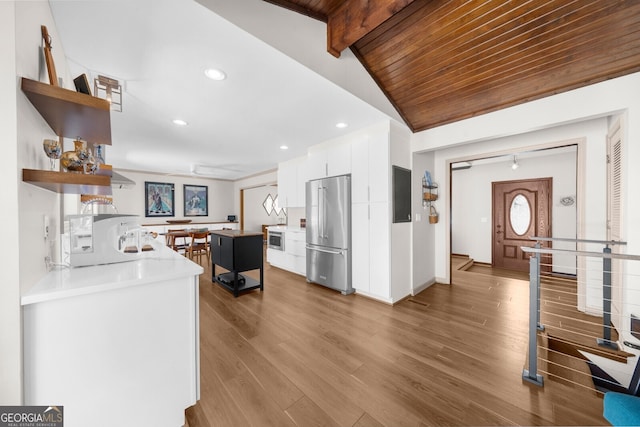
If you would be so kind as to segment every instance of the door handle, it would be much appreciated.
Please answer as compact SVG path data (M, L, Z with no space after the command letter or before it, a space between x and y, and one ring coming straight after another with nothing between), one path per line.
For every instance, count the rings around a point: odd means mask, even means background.
M337 255L342 255L345 253L341 250L331 250L323 249L315 247L312 247L308 245L307 244L306 249L307 249L319 252Z

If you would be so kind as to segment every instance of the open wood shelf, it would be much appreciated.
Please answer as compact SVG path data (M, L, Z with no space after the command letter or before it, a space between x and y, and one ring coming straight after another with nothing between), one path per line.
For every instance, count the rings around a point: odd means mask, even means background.
M108 195L112 194L110 179L110 175L98 175L64 172L41 170L23 169L23 181L57 193L85 194Z
M58 87L22 77L22 90L30 101L57 135L69 138L74 138L78 137L93 144L100 144L111 145L110 108L110 103L106 100L89 95Z

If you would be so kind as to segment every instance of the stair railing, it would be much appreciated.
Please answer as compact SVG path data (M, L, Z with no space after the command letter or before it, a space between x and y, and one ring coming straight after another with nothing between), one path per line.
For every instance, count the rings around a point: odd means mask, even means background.
M540 386L544 385L543 377L537 372L537 346L538 332L546 329L540 321L540 283L541 255L545 254L550 255L557 254L602 258L603 262L603 337L597 339L598 345L617 350L619 345L611 339L611 310L612 288L611 276L612 268L611 259L632 260L640 261L640 256L612 253L610 246L619 245L626 245L627 242L561 238L530 237L537 242L534 247L521 247L523 252L531 254L529 274L530 279L529 300L529 328L528 351L528 366L523 370L522 379ZM576 243L599 244L604 246L602 253L597 252L546 248L540 246L543 241L569 242Z

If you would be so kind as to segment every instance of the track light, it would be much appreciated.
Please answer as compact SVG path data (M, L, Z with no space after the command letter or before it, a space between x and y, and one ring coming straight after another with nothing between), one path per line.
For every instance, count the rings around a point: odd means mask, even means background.
M518 169L519 165L517 161L515 154L513 157L513 162L511 166L512 170L514 170Z

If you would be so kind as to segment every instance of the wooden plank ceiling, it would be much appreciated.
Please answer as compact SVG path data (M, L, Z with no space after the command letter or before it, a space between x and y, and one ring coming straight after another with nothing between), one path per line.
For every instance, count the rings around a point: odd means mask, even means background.
M349 47L373 77L411 129L415 132L555 94L634 72L640 71L640 1L588 0L538 0L522 1L475 0L469 1L409 0L264 0L328 23L328 52L338 57L342 49Z

